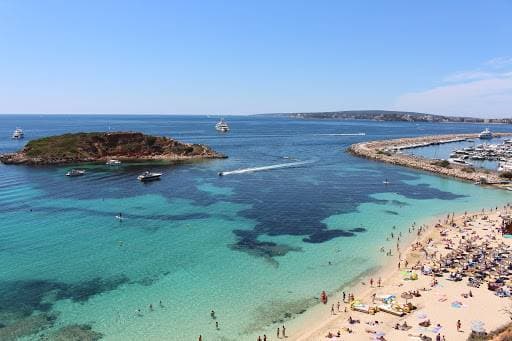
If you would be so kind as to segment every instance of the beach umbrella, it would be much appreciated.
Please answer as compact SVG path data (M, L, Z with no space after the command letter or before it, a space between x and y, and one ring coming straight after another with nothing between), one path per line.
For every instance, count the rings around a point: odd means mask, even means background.
M411 293L405 292L401 294L401 297L405 299L406 301L406 305L408 303L407 301L410 299L414 298L414 297Z
M471 329L473 332L480 333L484 333L485 331L484 322L477 320L471 322Z

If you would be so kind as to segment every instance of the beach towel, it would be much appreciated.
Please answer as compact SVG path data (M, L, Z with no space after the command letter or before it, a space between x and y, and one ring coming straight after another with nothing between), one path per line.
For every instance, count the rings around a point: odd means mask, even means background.
M460 308L462 307L462 303L458 301L455 301L451 303L451 306L454 308Z
M423 320L427 319L427 315L426 314L422 312L418 312L416 315L417 318Z

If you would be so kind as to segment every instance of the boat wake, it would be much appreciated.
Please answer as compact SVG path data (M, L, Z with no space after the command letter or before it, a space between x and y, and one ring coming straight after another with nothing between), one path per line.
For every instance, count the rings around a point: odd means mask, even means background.
M359 132L361 133L327 133L315 134L313 135L320 136L364 136L367 134L363 132Z
M278 169L287 168L291 168L300 166L313 163L317 161L317 160L312 159L312 160L301 161L295 162L291 162L285 163L266 166L247 168L230 171L227 171L219 172L219 176L248 173Z

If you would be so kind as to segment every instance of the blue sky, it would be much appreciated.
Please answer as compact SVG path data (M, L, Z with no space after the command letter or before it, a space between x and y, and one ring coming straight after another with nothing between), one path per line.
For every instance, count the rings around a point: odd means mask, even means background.
M1 0L0 5L0 113L120 113L233 114L364 109L399 109L444 114L512 117L512 1L179 1L43 1Z

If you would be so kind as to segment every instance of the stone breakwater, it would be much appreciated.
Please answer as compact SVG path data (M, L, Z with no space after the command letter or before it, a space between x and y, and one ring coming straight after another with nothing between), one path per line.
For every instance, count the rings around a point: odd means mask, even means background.
M371 141L354 144L349 147L348 151L354 155L370 159L431 172L436 174L460 179L473 182L492 184L496 185L505 180L499 176L498 172L485 169L474 168L468 165L448 164L439 161L426 158L420 156L397 153L399 150L416 147L447 143L469 139L478 139L478 134L458 134L456 135L446 135L426 136L411 138L405 138L389 140ZM512 133L495 133L495 137L507 136L511 136Z

